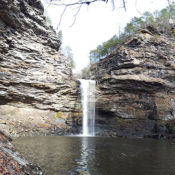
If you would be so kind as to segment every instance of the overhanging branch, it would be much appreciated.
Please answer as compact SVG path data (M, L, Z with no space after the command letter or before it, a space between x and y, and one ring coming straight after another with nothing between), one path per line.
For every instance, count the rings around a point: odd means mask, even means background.
M85 5L89 5L96 2L101 2L99 1L106 3L108 3L108 0L44 0L49 4L48 7L51 5L60 6L64 7L64 8L61 14L59 23L57 29L60 26L63 16L68 8L68 7L77 6L76 10L73 16L74 16L74 20L71 26L74 24L80 11L82 6ZM122 5L126 12L126 0L121 0L122 4ZM113 8L114 10L115 8L115 1L119 2L118 1L120 0L111 0L111 1ZM170 7L171 2L170 1L172 0L167 0L167 1ZM71 3L69 2L72 1Z

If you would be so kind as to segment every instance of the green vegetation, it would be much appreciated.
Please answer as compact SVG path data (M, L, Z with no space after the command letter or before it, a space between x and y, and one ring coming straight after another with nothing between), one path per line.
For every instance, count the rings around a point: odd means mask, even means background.
M70 115L70 116L77 117L82 117L83 114L81 113L76 112L72 112Z
M73 55L71 47L67 46L65 48L61 47L61 49L64 55L66 56L70 63L72 69L76 68L75 67L75 63L73 57ZM58 35L59 40L62 42L63 40L63 34L61 30L60 30L57 35Z
M172 34L175 38L175 29L172 30Z
M136 17L132 18L130 22L128 23L124 29L123 33L119 35L120 36L115 35L110 39L107 41L97 46L97 48L91 51L90 54L90 60L91 64L96 62L100 59L102 59L111 53L117 46L121 44L125 41L128 36L139 33L140 29L146 29L148 26L158 32L153 37L153 39L157 40L158 38L158 33L162 33L171 36L175 37L175 3L172 3L171 5L160 11L155 11L153 14L149 12L145 12L141 17Z
M75 68L75 63L73 57L72 49L68 46L66 46L63 50L64 55L67 57L70 62L71 67L74 68Z
M157 42L160 37L158 34L154 34L156 35L153 35L151 39L153 42Z
M58 32L58 38L61 40L59 41L63 41L63 34L61 30Z
M90 66L88 64L88 66L83 69L82 68L81 74L81 78L89 78L90 76Z
M91 51L90 54L90 61L91 63L95 62L101 58L105 57L107 55L112 52L112 51L117 45L122 43L125 39L125 35L123 34L118 37L117 35L114 35L112 38L105 42L101 45L97 46L97 48L96 49Z
M62 118L62 112L57 112L54 117L57 118Z
M62 112L56 112L54 116L55 118L60 119L64 119L68 117Z
M47 24L48 22L51 26L52 23L52 20L51 19L48 15L47 9L46 11L45 9L44 14Z
M164 125L168 124L168 121L166 120L160 120L156 123L159 125Z
M86 79L90 78L90 65L87 65L86 67L81 70L81 72L75 73L74 76L75 79Z

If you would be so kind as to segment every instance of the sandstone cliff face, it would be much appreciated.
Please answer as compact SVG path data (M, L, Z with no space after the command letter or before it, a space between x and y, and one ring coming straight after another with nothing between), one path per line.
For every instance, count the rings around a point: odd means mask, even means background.
M72 120L72 116L75 116L79 111L80 106L78 102L76 102L78 97L76 83L72 79L72 71L68 60L59 50L61 43L52 27L47 24L43 15L44 10L40 0L1 0L0 3L0 128L9 134L14 135L28 135L28 133L45 133L54 132L54 128L59 128L60 124L69 129L65 124L66 119Z
M152 34L148 31L144 31L144 32L129 38L124 45L120 46L116 51L106 58L100 61L91 67L93 77L97 82L98 92L97 96L96 109L98 116L96 122L105 128L109 134L121 136L137 136L154 137L166 136L174 133L174 123L173 119L175 119L175 39L170 39L163 35Z

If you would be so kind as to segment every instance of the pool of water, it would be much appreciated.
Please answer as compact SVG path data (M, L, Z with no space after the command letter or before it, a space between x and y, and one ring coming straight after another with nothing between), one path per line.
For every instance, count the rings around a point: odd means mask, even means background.
M36 163L40 165L45 175L74 175L78 171L82 170L88 172L92 175L175 175L175 145L170 143L173 141L158 140L144 139L126 139L112 138L90 137L70 137L48 136L44 136L42 137L22 137L14 139L13 143L17 148L21 152L31 161Z

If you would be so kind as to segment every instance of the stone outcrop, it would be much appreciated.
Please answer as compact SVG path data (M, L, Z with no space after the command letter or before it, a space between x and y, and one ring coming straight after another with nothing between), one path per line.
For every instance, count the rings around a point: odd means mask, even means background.
M72 73L69 61L59 50L61 43L52 27L46 23L45 17L43 16L44 8L39 0L1 0L0 3L0 128L8 134L13 135L28 135L53 133L57 131L62 127L69 131L73 117L74 119L79 114L80 104L78 101L77 83L72 78ZM67 121L69 125L66 124Z
M0 174L3 175L11 175L15 174L28 175L26 174L35 175L41 175L43 174L40 167L36 165L30 163L25 159L18 153L10 142L11 139L6 136L1 132L0 133Z
M140 33L127 39L125 43L116 49L113 53L97 63L91 66L92 76L97 82L97 96L96 109L97 117L96 119L97 127L103 128L103 132L98 134L104 134L117 136L142 137L174 137L175 131L174 127L175 111L175 39L162 35L154 33L154 34L147 30L145 30Z

